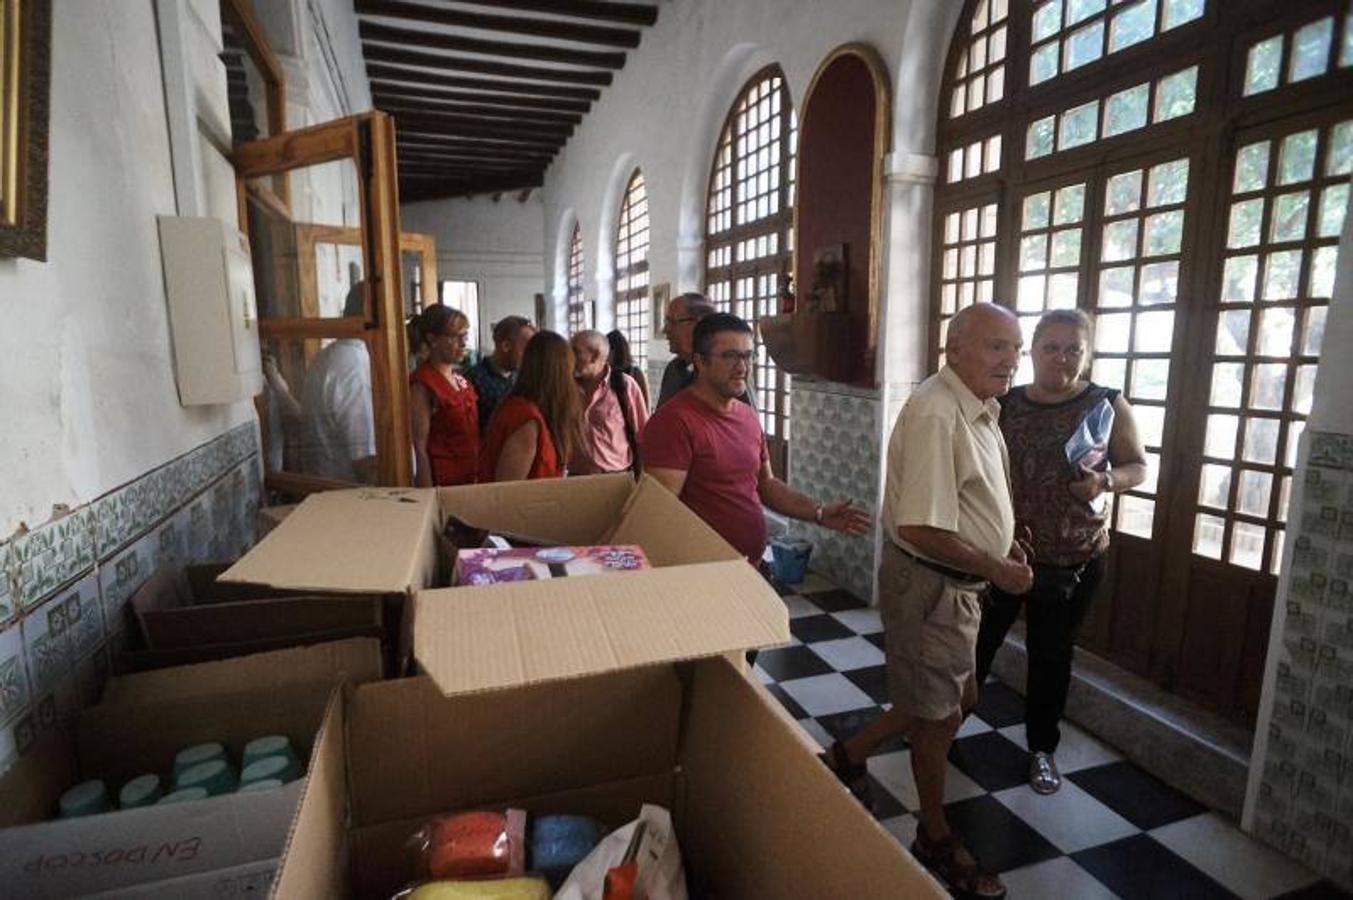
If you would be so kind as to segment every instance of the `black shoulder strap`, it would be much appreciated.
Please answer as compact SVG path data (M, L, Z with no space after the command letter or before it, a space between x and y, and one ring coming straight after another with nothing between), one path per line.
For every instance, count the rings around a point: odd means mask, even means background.
M612 390L616 395L622 415L626 438L631 450L632 460L631 469L637 477L641 472L642 467L638 437L630 404L624 372L612 367L610 372L609 383Z

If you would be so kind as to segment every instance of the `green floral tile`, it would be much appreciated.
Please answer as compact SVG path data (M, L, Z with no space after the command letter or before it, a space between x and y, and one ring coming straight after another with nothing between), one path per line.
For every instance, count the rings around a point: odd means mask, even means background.
M66 607L60 602L50 602L26 614L21 623L29 673L35 693L41 695L52 691L72 665L72 654L66 619Z
M127 624L129 619L125 607L131 597L150 575L154 568L153 550L158 540L157 535L149 535L122 551L113 558L102 563L99 568L99 593L102 599L103 614L108 630L114 630Z
M10 543L0 544L0 629L9 623L14 616L16 606L13 585L13 573L11 569L11 562L12 548Z
M0 633L0 722L7 722L14 718L30 701L30 690L26 667L26 655L20 626L16 625Z
M12 543L11 569L16 579L15 584L20 607L29 609L40 604L52 593L90 569L94 561L94 546L93 515L87 506L75 512L46 524L15 539Z

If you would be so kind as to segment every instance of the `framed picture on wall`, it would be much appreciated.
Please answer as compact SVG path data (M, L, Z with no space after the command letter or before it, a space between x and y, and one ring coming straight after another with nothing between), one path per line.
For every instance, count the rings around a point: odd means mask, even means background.
M670 283L665 282L653 286L651 295L652 305L653 338L661 338L664 334L664 320L671 295Z

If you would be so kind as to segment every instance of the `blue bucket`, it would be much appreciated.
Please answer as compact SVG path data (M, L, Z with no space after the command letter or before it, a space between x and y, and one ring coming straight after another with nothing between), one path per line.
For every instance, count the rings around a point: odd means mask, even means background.
M813 545L808 540L793 538L782 538L775 540L772 544L773 573L777 581L786 584L797 584L802 582L806 576Z

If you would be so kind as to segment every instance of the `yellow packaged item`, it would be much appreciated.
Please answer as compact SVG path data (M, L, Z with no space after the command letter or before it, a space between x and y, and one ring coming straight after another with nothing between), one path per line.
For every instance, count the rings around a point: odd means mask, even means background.
M444 880L425 883L402 896L400 900L550 900L552 893L547 883L543 878L527 876L500 879L472 881L460 880Z

